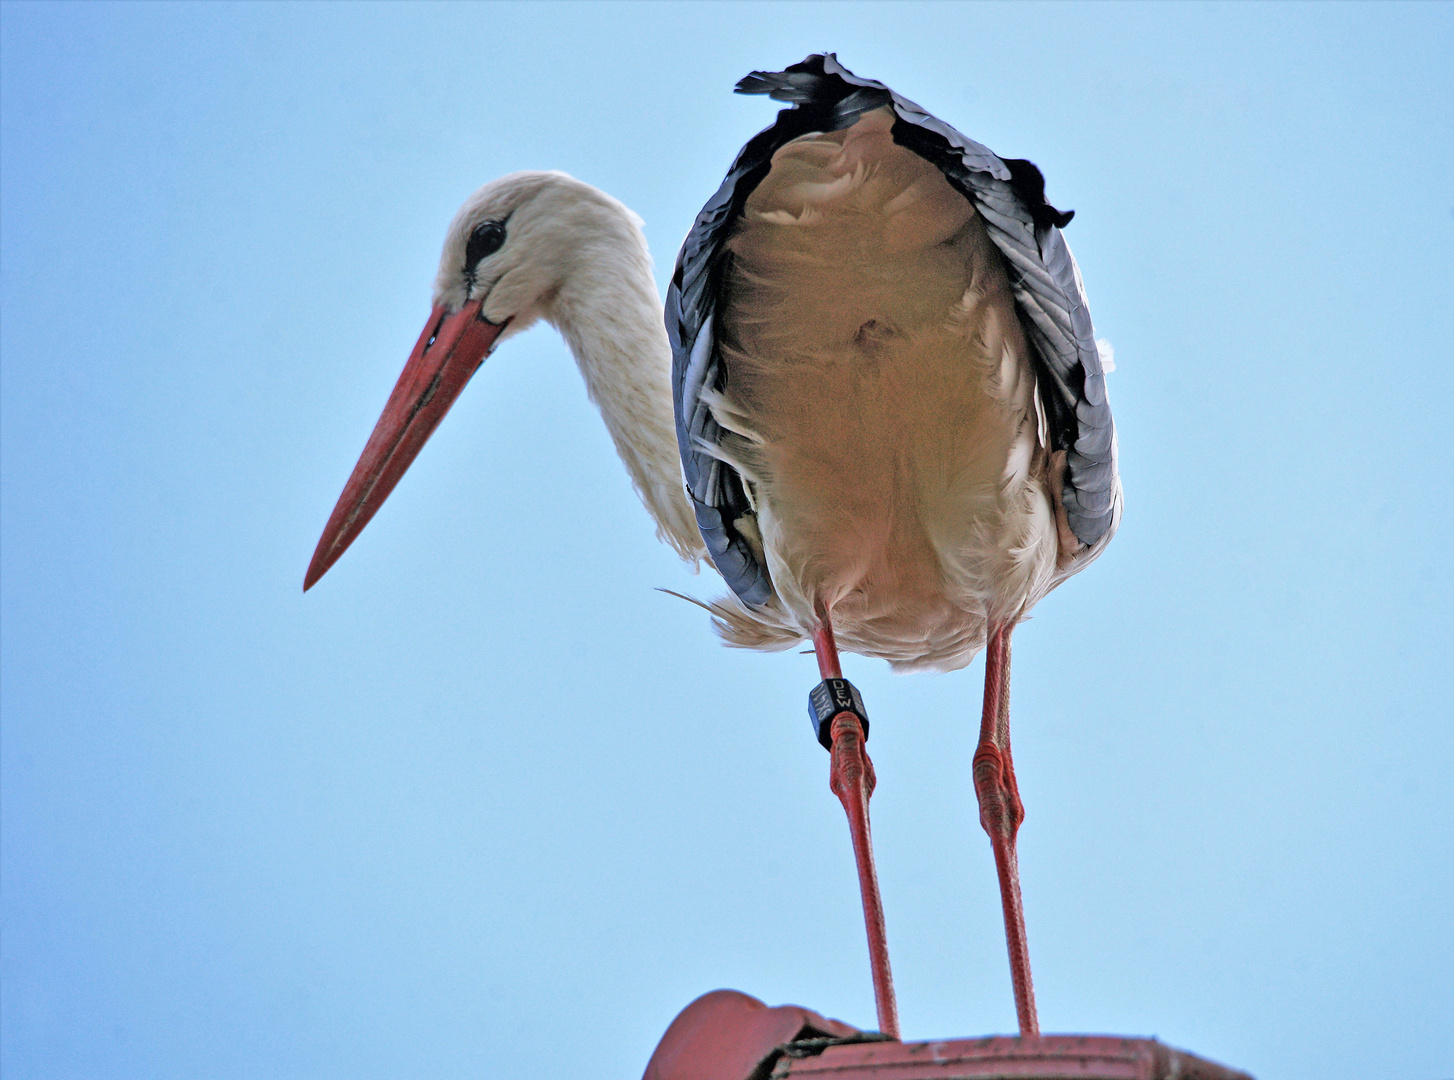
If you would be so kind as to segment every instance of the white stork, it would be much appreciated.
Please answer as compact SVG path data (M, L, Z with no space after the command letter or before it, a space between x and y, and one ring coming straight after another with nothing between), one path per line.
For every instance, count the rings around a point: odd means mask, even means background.
M516 172L484 186L466 201L449 228L434 289L434 310L320 539L303 587L310 588L362 531L495 343L544 318L565 336L631 479L663 538L686 560L710 559L732 591L709 606L720 634L730 645L775 651L812 639L824 681L809 701L814 730L833 753L832 786L848 812L860 875L881 1031L899 1031L868 829L867 800L874 784L862 701L840 674L837 647L888 660L896 670L956 670L987 646L984 710L973 770L980 811L997 861L1020 1032L1038 1033L1014 845L1023 812L1012 767L1008 724L1009 634L1036 602L1103 551L1121 517L1115 438L1099 356L1078 270L1059 229L1071 219L1045 202L1041 173L1029 162L1000 158L879 83L854 76L830 54L743 79L737 89L793 103L745 147L684 242L662 316L639 218L612 197L559 172Z

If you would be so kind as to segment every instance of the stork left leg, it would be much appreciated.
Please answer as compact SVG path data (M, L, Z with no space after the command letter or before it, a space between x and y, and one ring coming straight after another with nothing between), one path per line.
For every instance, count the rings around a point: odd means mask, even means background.
M1009 707L1010 642L1012 624L992 626L986 649L985 691L980 740L973 761L973 778L980 809L981 824L990 837L999 881L1018 1022L1021 1036L1035 1036L1039 1034L1022 906L1015 838L1025 813L1017 789L1010 748Z

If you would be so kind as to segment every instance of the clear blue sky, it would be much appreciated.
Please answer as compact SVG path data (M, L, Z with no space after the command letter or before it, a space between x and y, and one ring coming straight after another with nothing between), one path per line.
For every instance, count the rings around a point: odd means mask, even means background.
M1029 813L1020 841L1030 942L1045 1029L1150 1035L1275 1078L1445 1080L1454 1075L1454 742L1449 384L1454 333L1454 7L1443 5L170 6L6 3L0 11L3 382L3 1070L7 1078L636 1077L668 1021L696 994L724 985L871 1026L872 1001L846 828L804 716L812 659L723 650L699 611L653 588L716 594L656 543L561 342L546 326L508 344L487 364L370 529L316 590L299 591L315 539L424 320L442 232L458 203L480 183L517 168L560 168L612 192L644 216L663 284L681 238L740 146L777 106L729 92L740 75L828 48L1000 152L1040 163L1081 264L1098 329L1118 350L1112 380L1127 499L1123 529L1102 561L1044 602L1015 638L1015 756ZM943 677L899 677L856 657L847 664L874 714L875 835L906 1037L1011 1031L1014 1018L989 849L969 786L981 666Z

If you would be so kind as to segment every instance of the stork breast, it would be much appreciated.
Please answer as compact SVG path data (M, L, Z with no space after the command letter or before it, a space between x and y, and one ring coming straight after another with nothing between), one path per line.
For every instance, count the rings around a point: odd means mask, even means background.
M878 391L913 391L972 409L973 400L1015 381L1001 373L1008 352L1017 365L1026 355L1002 261L971 202L947 183L936 167L892 141L890 110L870 111L848 130L804 135L776 151L769 174L752 192L730 238L717 333L727 372L727 395L757 433L771 440L781 425L795 426L805 408L821 410L832 386L870 406ZM912 412L916 404L902 401L895 413Z
M972 204L929 163L892 141L889 110L878 110L844 131L805 135L776 151L769 174L751 194L729 240L717 327L727 381L715 407L724 425L722 454L756 485L765 541L806 588L882 589L905 594L937 591L945 559L954 563L973 532L997 533L1006 522L994 520L1007 505L1005 479L1024 456L1025 418L1032 413L1033 381L1003 262Z

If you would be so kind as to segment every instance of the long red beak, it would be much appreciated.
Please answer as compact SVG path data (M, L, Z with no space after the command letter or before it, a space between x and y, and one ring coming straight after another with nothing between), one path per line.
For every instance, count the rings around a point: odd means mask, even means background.
M480 313L481 301L470 302L453 314L436 305L329 519L305 576L304 591L318 581L357 537L388 496L487 355L506 324L490 323Z

